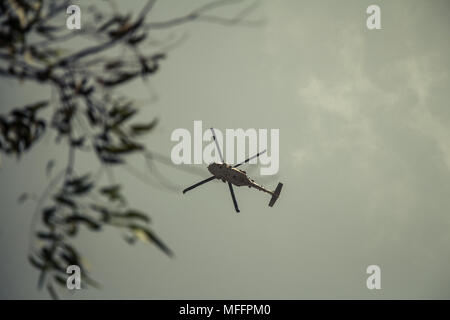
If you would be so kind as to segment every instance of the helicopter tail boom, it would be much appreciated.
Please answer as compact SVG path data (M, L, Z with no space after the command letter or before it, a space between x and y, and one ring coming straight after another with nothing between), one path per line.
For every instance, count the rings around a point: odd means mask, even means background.
M280 194L283 184L280 182L277 186L274 192L273 193L271 200L270 199L269 206L272 207L274 205Z

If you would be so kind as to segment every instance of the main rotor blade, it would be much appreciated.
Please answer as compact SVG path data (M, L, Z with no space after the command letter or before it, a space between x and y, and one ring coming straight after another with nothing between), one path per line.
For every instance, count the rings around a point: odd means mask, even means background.
M223 164L224 162L224 161L221 150L218 143L216 139L216 136L213 128L210 128L212 132L213 138L215 142L220 158L222 162Z
M264 151L260 152L253 156L238 164L233 167L234 168L238 167L243 164L248 162L253 159L260 156L260 155L264 154L267 150L262 150Z
M183 194L203 184L213 180L217 177L214 176L211 176L210 178L203 180L183 190Z
M238 207L238 206L235 196L232 184L229 181L228 184L231 194L234 205L236 212L238 212L239 214L240 211Z

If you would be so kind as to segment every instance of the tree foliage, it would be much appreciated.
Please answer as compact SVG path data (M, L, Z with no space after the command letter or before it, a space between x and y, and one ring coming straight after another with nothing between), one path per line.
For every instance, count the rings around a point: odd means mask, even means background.
M23 107L15 107L9 113L0 115L0 152L6 155L19 157L31 149L48 131L54 131L59 147L67 150L67 163L62 170L54 175L38 200L35 211L29 257L30 263L40 271L38 287L45 287L53 298L57 298L57 286L66 286L66 267L74 264L80 266L85 284L96 286L96 282L90 278L82 257L71 241L83 227L96 233L109 226L121 230L126 241L131 244L138 240L152 243L170 257L173 253L151 228L148 214L135 209L128 204L119 184L100 184L99 172L78 172L75 159L78 152L93 152L105 171L125 164L128 157L134 154L143 155L150 163L156 157L138 138L152 132L158 122L156 118L145 121L137 121L138 110L132 99L118 93L117 88L138 79L145 80L159 71L165 60L167 54L147 42L150 32L173 27L194 20L224 24L253 24L243 19L254 5L246 6L233 17L222 17L213 14L215 9L240 1L212 1L182 16L159 22L147 22L146 17L157 1L147 1L136 15L120 13L113 2L107 1L99 6L91 4L83 11L83 26L81 30L69 30L59 22L64 21L69 1L53 0L1 0L0 5L0 76L6 79L35 82L43 86L50 86L57 97L56 101L39 101ZM75 39L84 45L74 49L67 44ZM54 165L54 160L50 160L46 169L49 175ZM49 116L44 116L42 111L50 108ZM19 200L24 201L27 195L22 195Z

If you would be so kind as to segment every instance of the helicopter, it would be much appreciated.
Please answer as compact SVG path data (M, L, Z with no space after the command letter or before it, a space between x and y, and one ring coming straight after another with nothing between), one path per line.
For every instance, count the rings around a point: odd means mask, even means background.
M183 190L183 194L199 186L216 179L221 180L228 183L229 188L236 212L240 212L235 195L233 185L238 187L245 186L259 190L272 195L269 204L270 208L274 205L280 194L283 185L280 181L274 191L271 191L258 184L247 176L246 172L236 168L258 157L266 152L266 149L240 163L233 166L225 163L213 128L210 129L218 151L218 154L222 163L211 163L207 168L210 173L214 175L193 185Z

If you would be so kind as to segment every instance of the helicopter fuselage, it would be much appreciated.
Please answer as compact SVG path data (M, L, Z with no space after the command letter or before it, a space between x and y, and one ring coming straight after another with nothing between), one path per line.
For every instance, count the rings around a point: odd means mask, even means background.
M218 179L222 180L224 182L229 182L237 186L247 186L251 188L255 188L264 192L271 194L273 194L273 191L268 190L254 182L254 180L250 179L247 175L245 171L234 168L232 166L225 163L213 163L208 166L208 170Z
M217 179L227 182L236 212L240 212L234 192L233 185L238 186L247 186L262 191L271 195L271 198L269 203L269 207L273 207L279 196L283 186L283 185L280 181L274 191L271 191L256 183L248 177L245 171L237 169L237 167L248 162L253 159L258 157L267 151L264 150L249 158L244 161L233 166L224 163L223 157L213 129L211 127L212 136L216 145L217 151L222 163L213 163L208 166L208 169L212 176L197 183L183 190L183 194L204 184Z

